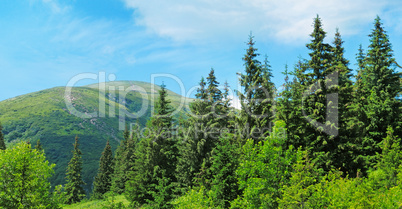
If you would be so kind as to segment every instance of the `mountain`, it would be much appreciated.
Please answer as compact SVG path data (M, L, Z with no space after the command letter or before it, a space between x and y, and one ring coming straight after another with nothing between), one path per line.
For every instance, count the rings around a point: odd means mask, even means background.
M0 102L0 121L3 125L6 143L10 146L17 141L30 141L34 146L39 138L45 150L48 161L56 164L55 173L51 180L53 186L65 183L65 174L67 165L72 156L73 145L75 136L79 137L80 147L83 153L83 178L86 183L85 187L86 191L91 191L93 179L97 172L99 158L108 138L114 150L120 142L125 124L129 127L137 123L143 128L151 114L154 102L157 98L160 87L146 82L130 81L116 81L79 87L57 87L12 98ZM192 99L182 97L171 91L167 91L174 107L178 108L178 112L174 117L179 117L186 109L186 105L180 105L181 103L188 104ZM137 118L129 117L129 113L137 114ZM139 135L142 131L136 131Z

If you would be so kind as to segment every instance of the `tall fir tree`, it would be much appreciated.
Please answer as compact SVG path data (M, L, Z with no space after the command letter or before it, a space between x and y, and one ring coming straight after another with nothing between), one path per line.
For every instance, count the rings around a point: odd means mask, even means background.
M313 31L311 35L312 41L305 46L310 50L308 64L302 69L306 79L305 88L307 90L303 95L303 113L304 117L307 121L306 128L306 135L304 148L309 149L314 161L318 161L318 165L325 167L328 171L334 162L334 154L333 150L337 149L335 140L338 135L338 115L336 114L337 108L337 98L330 95L336 93L335 89L337 76L336 69L332 66L334 57L332 52L333 50L332 46L324 42L327 33L324 31L320 17L318 15L314 20Z
M401 126L401 118L400 114L401 108L401 100L397 97L401 90L400 78L401 74L396 72L395 67L395 60L393 56L393 50L387 34L382 25L381 20L378 15L374 22L374 28L369 36L370 38L370 46L364 59L359 53L358 59L359 69L356 85L358 108L358 115L359 133L356 142L359 148L359 153L358 158L364 160L365 170L375 163L375 157L376 153L381 153L380 143L386 136L388 126L399 132L395 135L400 135L399 131Z
M230 204L236 197L240 195L237 176L236 171L239 165L239 155L240 149L236 139L232 134L228 134L221 137L218 143L211 153L211 166L207 170L211 178L209 179L211 191L210 196L213 201L215 205L224 208L229 208Z
M156 104L155 113L148 122L147 126L148 130L145 134L149 137L141 140L135 153L136 160L129 180L126 186L126 190L127 198L135 205L140 205L148 203L151 206L161 208L169 207L169 202L174 196L174 192L175 172L177 156L177 150L176 141L173 135L173 119L171 114L173 110L167 97L167 92L163 84L159 93L159 97Z
M193 186L202 184L202 182L210 177L207 175L207 171L211 165L210 159L212 150L215 148L219 141L219 133L228 127L230 122L230 118L229 113L230 109L229 104L230 100L228 96L229 94L229 87L227 83L224 87L223 92L219 89L219 83L216 78L214 69L211 69L206 81L202 78L200 82L200 87L197 89L196 100L190 104L190 108L191 114L188 114L188 119L183 125L184 129L180 134L180 156L176 170L179 187L179 193L183 193Z
M180 157L178 160L176 171L176 177L178 181L178 186L177 193L184 193L190 188L194 185L194 181L201 167L202 161L202 157L200 157L200 152L202 147L198 145L200 141L203 141L204 135L201 130L202 130L206 127L208 111L207 109L208 103L207 99L208 97L206 90L206 83L204 78L202 77L199 84L196 95L196 99L188 105L190 109L187 120L181 121L180 126L183 127L179 132L179 147Z
M353 125L354 127L353 118L354 117L353 110L353 101L354 103L353 92L352 71L349 67L349 61L344 56L344 51L343 42L339 31L337 27L333 44L333 51L332 66L336 75L337 81L333 82L334 86L334 91L331 93L335 93L338 98L337 110L338 112L338 135L334 140L334 151L333 163L334 167L352 175L356 174L357 170L355 170L356 166L353 160L355 154L353 147L355 146L353 140L355 136L355 132L353 132Z
M306 122L303 116L303 94L306 88L306 75L302 72L307 64L305 60L299 60L294 67L293 71L288 73L285 67L285 74L287 79L285 80L284 89L279 94L277 105L277 120L281 120L285 122L285 127L287 131L287 136L285 142L283 143L284 149L288 149L291 145L294 147L306 146L307 142L306 141L307 137L306 128ZM289 76L293 77L291 82Z
M3 129L1 122L0 125L0 150L5 150L6 148L4 137L4 135L2 131Z
M135 159L136 159L134 154L137 146L138 142L137 134L132 133L130 137L130 132L127 126L123 135L125 140L121 140L120 144L117 148L115 153L114 168L114 172L112 176L112 183L111 190L116 193L120 194L124 193L125 189L125 185L129 178L129 174L134 166ZM139 127L139 124L136 125Z
M254 37L250 33L248 44L247 42L248 48L243 58L245 69L245 74L240 74L240 83L243 88L243 93L238 92L242 108L242 113L239 122L243 129L249 129L247 136L243 136L246 138L253 138L257 140L262 140L268 131L269 131L273 117L272 110L274 100L273 97L274 96L273 92L274 86L270 79L271 79L272 75L267 58L263 66L257 58L259 55L255 46Z
M363 116L361 115L363 111L360 111L362 107L363 101L365 100L364 95L367 94L363 92L364 90L362 80L362 75L365 71L365 61L364 61L366 56L363 49L361 43L359 46L358 52L356 55L357 67L357 73L355 77L356 82L354 83L353 98L354 101L352 105L353 109L353 114L356 116L353 118L354 122L354 132L358 132L363 129L362 126L364 125L360 120Z
M208 101L212 103L214 103L218 102L222 100L222 93L218 87L219 87L219 83L216 79L215 72L213 68L212 68L207 78L207 81L208 87L206 91L206 92L208 96Z
M80 149L79 150L78 136L75 137L74 149L72 150L73 156L68 164L66 176L67 182L65 186L66 196L66 203L69 204L80 202L85 196L85 192L82 186L86 183L82 180L82 156L81 158L82 153Z
M112 149L108 140L100 158L99 167L98 173L96 177L95 177L93 194L94 198L102 198L104 194L110 191L111 189L112 179L112 175L114 172L114 161L112 151Z

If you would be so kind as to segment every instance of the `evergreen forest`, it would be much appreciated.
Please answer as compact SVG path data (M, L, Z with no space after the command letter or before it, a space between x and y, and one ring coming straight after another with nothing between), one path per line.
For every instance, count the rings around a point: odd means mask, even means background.
M360 45L354 58L345 57L341 30L337 29L333 40L326 40L327 34L323 29L322 21L318 15L313 21L310 41L306 44L307 58L299 58L293 66L286 66L281 70L285 76L282 87L275 86L268 56L260 56L254 37L250 33L243 58L244 67L238 78L242 89L235 92L240 99L240 108L234 108L229 85L215 76L215 69L200 80L196 94L187 111L173 116L174 110L165 85L161 84L153 113L142 127L147 131L141 136L127 124L119 145L114 148L108 139L99 160L99 170L93 177L93 185L88 185L83 181L82 172L84 167L79 135L75 136L75 142L64 149L71 149L72 155L65 171L65 184L52 186L50 182L56 164L49 163L40 140L35 144L24 142L11 144L5 142L0 123L0 208L68 208L92 201L103 201L96 208L316 208L402 208L402 74L399 66L393 55L392 45L379 16L374 20L367 48ZM351 59L356 59L356 67L349 64ZM84 186L91 188L90 192L85 191Z

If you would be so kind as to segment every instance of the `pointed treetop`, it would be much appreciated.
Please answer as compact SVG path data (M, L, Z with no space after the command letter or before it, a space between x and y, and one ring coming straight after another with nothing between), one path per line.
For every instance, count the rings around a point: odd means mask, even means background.
M213 103L214 103L221 100L222 95L221 92L218 87L219 86L219 82L218 82L214 73L214 69L212 67L211 70L208 77L207 76L208 90L207 88L208 100Z
M205 90L206 83L204 77L201 77L201 79L199 85L199 89L198 87L197 91L196 95L195 95L197 99L205 100L207 99L206 88Z

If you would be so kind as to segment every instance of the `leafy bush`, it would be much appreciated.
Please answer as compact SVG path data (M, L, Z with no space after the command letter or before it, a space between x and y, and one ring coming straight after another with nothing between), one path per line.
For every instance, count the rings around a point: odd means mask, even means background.
M49 178L54 172L52 168L56 165L50 165L46 159L43 152L35 149L31 149L31 145L24 142L20 142L10 149L2 150L0 152L0 207L5 208L59 208L52 199L49 191L50 187Z

